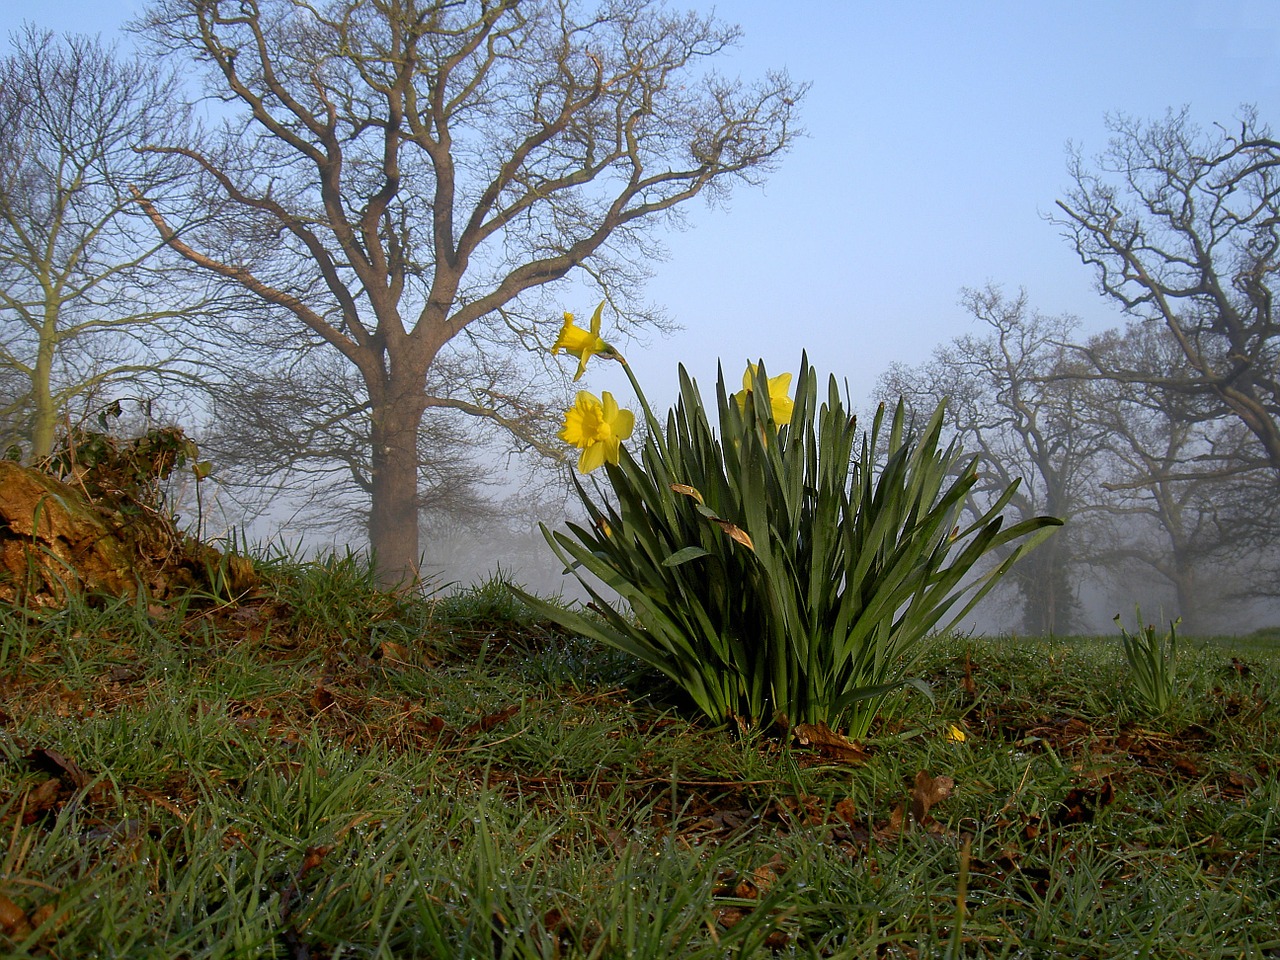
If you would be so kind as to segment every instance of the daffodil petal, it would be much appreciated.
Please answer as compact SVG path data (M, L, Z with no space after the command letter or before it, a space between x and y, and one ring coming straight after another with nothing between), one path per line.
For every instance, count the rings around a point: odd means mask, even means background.
M587 474L602 466L605 461L605 454L604 443L595 443L583 449L579 459L578 468L580 473Z
M620 408L612 394L606 390L599 399L587 391L578 391L574 405L565 412L564 425L559 435L565 442L581 450L578 465L579 472L588 473L598 468L605 462L618 463L622 441L631 435L635 422L634 414L628 410Z
M633 411L626 409L619 409L613 421L613 433L621 440L629 438L633 432L635 423L635 417Z

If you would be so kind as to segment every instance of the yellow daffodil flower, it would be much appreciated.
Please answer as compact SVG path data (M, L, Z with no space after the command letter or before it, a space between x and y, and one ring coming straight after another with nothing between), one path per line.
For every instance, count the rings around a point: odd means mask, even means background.
M617 352L599 336L604 301L595 310L590 323L590 330L585 330L575 324L574 313L564 313L564 322L557 339L551 350L553 356L563 350L579 358L579 365L573 380L579 380L584 373L590 357L597 354L615 356Z
M578 465L579 473L587 474L607 462L618 464L621 441L628 438L634 429L634 416L631 411L620 408L611 393L605 391L599 399L587 391L578 391L574 406L566 411L563 428L559 435L565 442L582 450Z
M775 377L768 378L771 411L774 420L779 426L789 422L793 413L794 403L789 395L789 391L792 374L786 373ZM743 390L733 395L741 410L745 410L748 398L753 391L757 368L757 364L749 363L743 378Z

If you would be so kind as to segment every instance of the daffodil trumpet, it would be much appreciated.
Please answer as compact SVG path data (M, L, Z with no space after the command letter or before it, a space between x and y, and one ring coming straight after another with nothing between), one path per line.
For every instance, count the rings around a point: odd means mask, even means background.
M767 377L767 383L770 409L773 420L778 427L790 422L794 408L794 403L790 396L791 372L772 377ZM743 389L733 395L740 411L745 412L746 407L755 390L759 366L755 363L748 363L742 379Z
M574 313L567 312L563 313L563 323L557 339L551 349L552 356L556 355L562 350L578 358L579 364L573 379L577 381L584 375L590 357L598 355L621 360L621 355L600 336L602 313L605 304L603 300L596 309L590 321L590 329L584 329L576 325Z
M606 463L618 464L621 442L631 436L634 426L634 415L628 410L620 408L612 394L605 390L599 399L587 391L578 391L575 403L565 414L564 425L559 435L565 442L581 450L578 466L579 473L588 474Z

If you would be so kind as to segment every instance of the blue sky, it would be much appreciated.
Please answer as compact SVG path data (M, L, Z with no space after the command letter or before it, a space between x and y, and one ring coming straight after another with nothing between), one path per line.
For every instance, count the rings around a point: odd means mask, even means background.
M789 3L739 1L719 4L719 14L740 23L746 35L734 63L745 76L775 65L814 83L804 112L808 133L762 191L738 194L728 214L699 212L695 229L671 238L672 256L651 287L687 330L641 357L648 375L651 353L690 359L720 352L732 377L748 354L763 355L772 371L794 366L800 348L807 348L815 365L848 378L856 403L891 361L923 361L937 344L975 328L956 304L959 288L992 282L1026 287L1034 305L1047 313L1075 312L1089 330L1114 325L1120 317L1095 291L1092 274L1044 217L1067 185L1065 143L1075 141L1088 156L1106 146L1105 114L1117 112L1153 118L1187 103L1199 123L1229 122L1241 103L1257 103L1262 119L1280 125L1280 18L1273 3L1220 2L916 2L882 3L811 0ZM700 377L715 369L696 360Z
M1056 228L1042 219L1066 187L1065 144L1071 139L1092 155L1106 144L1105 115L1113 111L1151 119L1186 104L1201 125L1230 121L1241 103L1257 104L1262 120L1280 126L1280 17L1272 0L1009 0L1005 2L864 2L860 0L728 0L715 6L719 17L742 25L745 39L720 68L748 79L776 66L813 85L802 117L808 133L762 190L738 190L725 212L695 202L689 209L690 229L667 237L671 258L660 265L648 292L685 329L626 351L659 405L673 395L675 362L684 361L707 387L719 356L734 380L748 357L764 357L771 371L793 369L803 348L818 368L848 379L857 403L891 361L920 362L940 343L975 329L956 304L960 287L995 282L1026 289L1038 310L1077 313L1088 331L1121 322ZM9 32L26 16L48 28L114 35L117 26L143 9L140 0L49 0L39 5L6 3L0 13L0 31ZM593 382L625 396L624 381L603 369ZM671 4L710 10L701 0ZM593 303L565 305L587 315Z

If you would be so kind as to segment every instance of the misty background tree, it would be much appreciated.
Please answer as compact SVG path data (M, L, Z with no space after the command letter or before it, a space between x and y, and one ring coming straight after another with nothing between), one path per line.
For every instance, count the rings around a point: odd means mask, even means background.
M58 425L76 403L104 402L120 391L151 400L181 379L167 323L180 317L189 323L209 304L199 286L183 281L175 267L182 261L162 254L163 246L131 195L131 187L170 201L177 171L165 157L133 149L184 126L187 117L174 81L137 59L120 58L91 38L61 37L30 27L14 38L12 51L0 61L0 369L0 422L6 424L10 441L23 440L27 456L38 459L51 453ZM169 202L174 230L187 224L187 212L180 203Z
M245 369L237 352L207 356L203 380L211 414L201 433L201 450L230 475L219 490L248 516L287 516L290 531L322 539L326 534L346 537L366 525L371 485L368 469L369 410L359 372L318 338L304 338L299 332L249 325L233 338L241 347L260 337L255 355L265 359L259 367ZM478 525L485 513L492 517L498 506L491 498L497 484L483 460L497 453L469 417L458 411L445 410L425 419L418 435L418 516L422 534L466 521ZM434 362L428 378L428 390L456 373L446 357ZM226 318L224 324L236 323L239 318Z
M1196 375L1176 338L1166 327L1139 320L1120 330L1107 330L1077 349L1089 362L1072 370L1073 379L1088 381L1087 402L1081 414L1102 439L1103 455L1096 463L1100 482L1095 503L1091 505L1086 532L1089 562L1113 582L1118 572L1128 586L1144 576L1169 588L1174 603L1168 615L1181 617L1188 633L1204 633L1214 613L1260 597L1274 597L1280 590L1276 554L1277 514L1273 472L1258 463L1256 438L1209 394L1164 388L1163 383L1184 384ZM1106 372L1120 370L1129 374L1117 380Z
M705 15L674 13L649 0L591 3L506 0L351 0L314 6L297 0L157 0L145 18L145 32L160 50L205 67L205 89L222 103L217 133L189 142L154 140L153 155L186 162L197 173L196 195L208 199L210 224L185 236L175 233L165 199L140 191L139 198L166 241L189 261L237 285L273 308L273 319L336 350L359 374L367 420L368 533L383 581L412 578L418 559L420 430L426 412L456 409L522 431L532 393L523 355L548 341L559 318L542 288L571 276L617 305L631 306L657 252L651 231L678 219L678 205L700 194L717 200L734 181L757 184L796 137L795 113L805 89L778 72L751 86L716 75L711 61L735 41L739 31ZM446 355L456 366L447 383L430 373ZM502 373L510 388L496 389L477 364ZM633 307L623 315L640 324L657 318Z
M1243 112L1236 127L1206 132L1193 123L1185 108L1151 123L1118 116L1108 122L1114 135L1106 151L1090 165L1077 151L1069 164L1073 185L1058 207L1062 214L1053 220L1064 228L1083 262L1096 268L1100 290L1135 318L1161 324L1169 330L1187 361L1175 379L1116 366L1107 373L1116 382L1154 385L1165 391L1208 397L1240 420L1257 440L1257 457L1280 475L1280 377L1276 376L1280 333L1273 311L1274 290L1280 259L1280 147L1250 109Z
M1081 414L1083 383L1061 376L1074 359L1066 346L1077 322L1070 316L1047 316L1030 307L1025 290L1010 298L996 285L962 291L961 306L986 332L958 337L936 349L931 360L918 366L895 365L881 377L877 393L889 402L902 395L915 411L929 411L945 399L951 429L965 449L980 455L979 480L972 491L973 509L980 511L1017 479L1022 481L1009 505L1017 520L1046 515L1063 518L1068 524L1020 560L1005 579L1018 590L1022 607L1020 629L1037 634L1065 633L1079 626L1078 589L1083 561L1074 518L1093 500L1092 469L1102 441L1096 428Z

